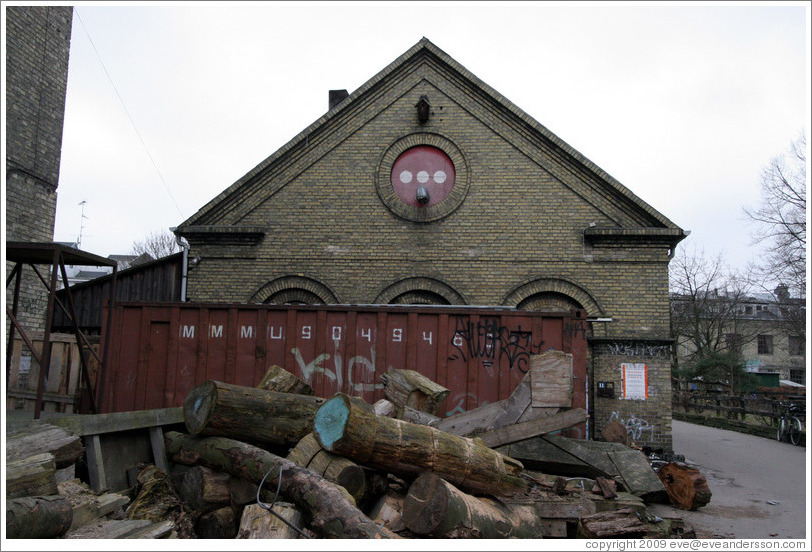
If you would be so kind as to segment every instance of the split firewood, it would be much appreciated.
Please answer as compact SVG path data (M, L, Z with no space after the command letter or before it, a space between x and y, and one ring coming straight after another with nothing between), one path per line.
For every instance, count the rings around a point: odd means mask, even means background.
M416 478L410 488L403 505L403 519L408 529L419 535L430 535L437 538L541 538L542 534L538 522L538 516L532 505L520 504L506 505L491 499L474 497L461 491L434 473L426 472Z
M29 420L22 426L14 424L8 428L6 438L6 462L17 460L44 453L53 453L56 470L71 466L83 457L84 451L80 437L63 428L55 426L36 420Z
M168 455L176 462L190 465L201 464L259 484L264 478L269 488L279 488L281 495L301 509L308 517L311 528L325 538L398 538L392 531L378 527L354 505L354 500L345 489L330 482L307 469L257 447L231 439L220 437L202 438L174 432L166 432L164 436Z
M592 492L599 493L605 498L612 499L617 497L617 485L615 481L611 479L608 479L602 476L597 476L595 480L595 485L592 489Z
M256 387L260 389L302 395L314 395L312 387L298 378L293 374L281 367L273 364L268 370L260 382Z
M303 538L294 527L306 534L310 532L303 528L304 520L303 514L292 504L284 502L276 502L273 506L274 515L258 504L252 504L246 507L241 518L236 539L294 539Z
M203 466L195 466L186 473L178 492L183 501L197 512L204 514L220 508L225 504L230 504L231 498L229 483L231 478L229 474L215 471Z
M49 496L58 494L55 461L53 454L47 452L7 462L5 467L6 473L6 498L16 498L32 496Z
M237 525L234 513L231 507L222 507L202 515L198 520L195 527L198 538L209 539L232 539L236 537L237 533Z
M300 440L286 458L299 466L307 468L327 480L343 487L359 503L366 498L368 493L372 492L372 482L368 480L368 471L347 458L328 452L322 448L314 434L310 433Z
M6 501L6 537L16 539L54 538L64 534L70 529L73 518L73 512L71 504L64 497L57 495L35 496L15 498L11 498Z
M395 532L401 532L406 526L402 516L405 495L390 490L387 493L380 497L376 504L371 508L368 514L371 519L377 524L385 526Z
M326 401L314 417L314 432L322 447L330 451L352 459L362 465L401 475L415 476L425 471L433 472L467 492L490 494L497 496L510 496L523 491L527 485L520 475L523 468L522 464L489 448L480 440L454 436L431 427L414 424L395 419L376 416L370 405L359 399L340 393Z
M169 520L174 522L176 531L181 538L195 538L194 525L181 500L172 486L169 477L154 465L147 465L137 473L137 496L129 505L126 510L127 518L131 520L145 520L155 523Z
M669 498L674 506L684 510L695 510L709 503L712 495L705 477L697 470L675 461L661 466L657 474L664 486Z
M578 524L578 537L583 538L628 538L641 537L646 535L648 528L633 509L623 509L614 511L597 513L592 515L581 517Z
M303 437L312 431L312 422L316 411L324 403L324 399L310 396L276 392L241 386L211 380L190 389L184 403L184 418L187 430L194 435L222 436L266 446L270 445L293 446Z
M434 382L425 376L414 370L398 369L393 369L381 374L380 378L384 386L385 397L401 409L407 406L436 416L440 404L449 394L450 390Z

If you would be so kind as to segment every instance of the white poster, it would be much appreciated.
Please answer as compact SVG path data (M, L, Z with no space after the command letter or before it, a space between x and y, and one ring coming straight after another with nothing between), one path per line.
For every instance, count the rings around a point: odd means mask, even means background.
M630 399L643 400L647 399L647 368L646 364L638 363L621 363L623 390L623 399Z

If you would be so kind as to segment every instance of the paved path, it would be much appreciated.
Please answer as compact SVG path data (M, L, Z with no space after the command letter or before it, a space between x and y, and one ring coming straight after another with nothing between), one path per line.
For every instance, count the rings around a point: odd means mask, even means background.
M682 517L688 525L693 526L699 537L772 539L805 538L809 533L809 490L807 449L761 437L673 420L673 444L675 453L684 455L687 463L695 465L707 479L712 496L709 504L693 512L677 510L669 506L650 505L649 512Z

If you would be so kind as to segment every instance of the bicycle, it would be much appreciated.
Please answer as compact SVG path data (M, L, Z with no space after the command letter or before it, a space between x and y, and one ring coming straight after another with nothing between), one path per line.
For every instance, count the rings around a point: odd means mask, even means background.
M792 403L778 403L782 410L781 417L779 418L776 438L779 442L787 440L796 446L800 446L803 432L803 428L804 406Z

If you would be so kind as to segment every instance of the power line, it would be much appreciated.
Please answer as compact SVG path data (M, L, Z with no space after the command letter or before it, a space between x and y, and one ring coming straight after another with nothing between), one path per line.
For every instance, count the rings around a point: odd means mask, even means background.
M182 218L186 218L177 203L166 181L160 171L143 138L137 127L133 118L128 110L124 101L117 89L86 27L76 7L74 7L74 11L88 39L97 58L128 118L145 151L157 173L168 195Z

